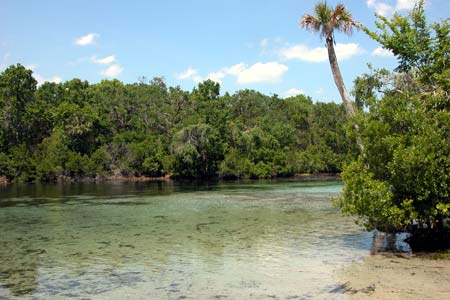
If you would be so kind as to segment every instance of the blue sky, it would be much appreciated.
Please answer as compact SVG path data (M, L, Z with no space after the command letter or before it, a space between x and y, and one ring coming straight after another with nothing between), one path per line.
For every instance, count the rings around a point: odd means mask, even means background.
M0 0L0 70L16 62L32 68L39 82L67 80L78 78L94 83L104 79L116 78L124 82L136 82L141 75L150 79L155 76L163 76L168 84L190 90L200 81L209 78L221 82L222 93L248 88L283 97L302 92L319 101L341 101L333 81L324 46L324 41L310 32L300 29L298 23L303 13L311 13L316 0L225 0L105 1L95 0L62 1ZM337 33L337 53L343 75L349 90L355 77L366 71L369 62L375 67L394 67L396 59L382 51L376 50L379 46L362 32L356 32L350 37ZM405 13L413 4L414 0L350 0L342 1L353 14L353 18L374 29L375 12L390 16L394 11ZM427 16L433 21L449 17L450 0L428 0L426 4ZM333 6L339 1L327 1Z

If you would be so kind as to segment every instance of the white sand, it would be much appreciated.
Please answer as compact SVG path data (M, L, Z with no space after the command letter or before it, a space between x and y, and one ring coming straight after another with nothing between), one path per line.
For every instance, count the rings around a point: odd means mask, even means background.
M383 254L378 254L367 257L362 263L356 263L351 267L343 271L341 291L336 291L337 295L342 293L350 299L412 299L422 300L427 299L450 299L450 260L435 260L409 255Z

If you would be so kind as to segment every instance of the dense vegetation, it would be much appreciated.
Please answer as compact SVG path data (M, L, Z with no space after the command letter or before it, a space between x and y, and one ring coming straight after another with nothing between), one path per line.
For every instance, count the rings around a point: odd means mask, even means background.
M72 179L117 176L161 176L168 175L185 178L228 177L267 178L277 176L289 176L299 173L340 172L344 162L351 160L355 153L354 142L345 135L345 109L336 103L313 103L310 97L301 95L285 99L275 96L268 96L252 90L241 90L232 95L227 93L220 95L220 85L209 80L199 84L192 92L183 91L178 87L167 87L162 78L155 78L150 81L143 79L138 83L125 84L117 80L107 80L93 84L77 79L58 84L47 82L38 87L31 71L18 64L11 66L0 74L0 176L22 181Z
M358 215L367 227L387 231L406 230L414 234L412 242L429 241L421 246L433 247L428 238L439 243L443 242L450 246L449 221L450 211L450 33L449 19L429 25L426 20L422 1L405 17L396 14L390 19L380 16L377 25L379 32L365 31L385 48L391 50L399 62L398 68L392 72L385 70L375 70L356 79L354 94L358 105L361 110L357 120L365 149L364 154L345 168L343 175L345 186L342 197L335 202L345 212Z

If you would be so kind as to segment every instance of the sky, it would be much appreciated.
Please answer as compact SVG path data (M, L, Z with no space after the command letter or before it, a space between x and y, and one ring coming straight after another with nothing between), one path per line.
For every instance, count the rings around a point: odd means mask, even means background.
M78 78L94 83L107 79L116 78L127 83L138 82L139 78L164 77L167 84L191 90L201 81L211 79L221 84L221 93L247 89L253 89L269 95L276 94L283 98L301 93L310 96L316 101L339 102L340 98L334 83L327 57L324 40L317 35L299 27L299 20L306 13L312 13L316 0L149 0L122 1L84 0L71 1L49 0L0 0L0 71L13 64L20 63L30 69L39 83L46 81L58 82ZM353 35L336 34L336 50L347 89L351 90L354 78L368 71L367 63L371 63L374 68L385 67L391 69L396 66L396 59L361 31L355 31ZM352 13L353 18L374 30L375 12L389 17L395 12L405 14L414 4L415 0L340 0ZM426 0L426 12L430 22L450 17L450 0ZM335 6L339 1L328 0L328 4Z

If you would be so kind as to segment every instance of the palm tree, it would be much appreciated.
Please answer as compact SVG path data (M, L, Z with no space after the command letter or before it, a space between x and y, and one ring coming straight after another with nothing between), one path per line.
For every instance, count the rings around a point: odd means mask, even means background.
M358 29L362 27L360 23L353 20L350 12L345 7L343 4L338 4L334 10L325 2L317 3L314 8L315 15L305 14L300 21L300 26L320 34L321 37L325 37L329 60L335 83L338 89L345 106L347 114L354 115L355 111L347 91L345 87L338 63L334 47L335 42L334 37L334 31L336 30L351 35L354 27Z

